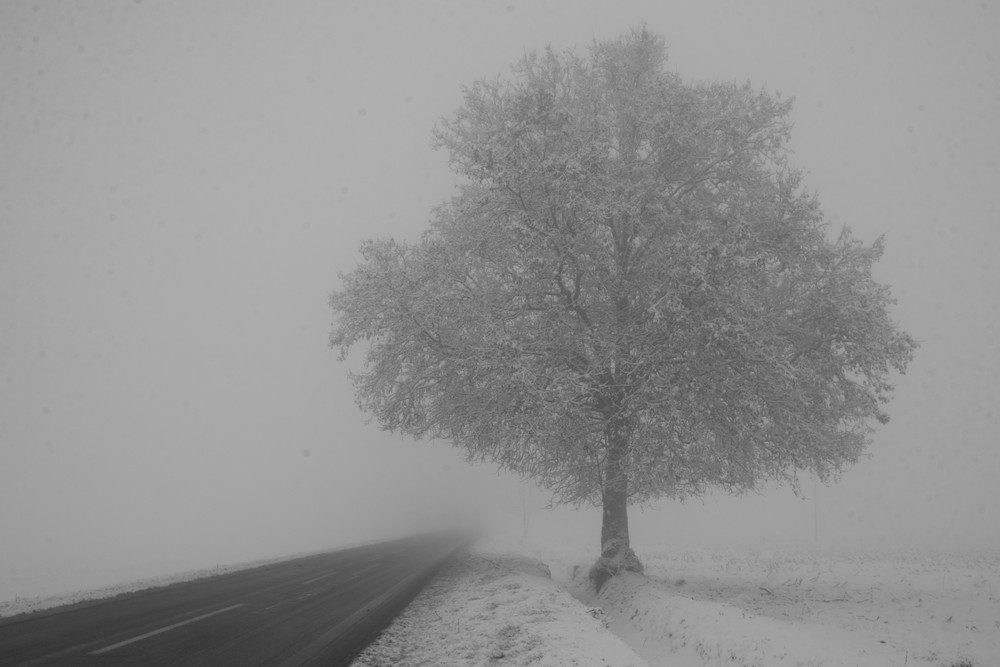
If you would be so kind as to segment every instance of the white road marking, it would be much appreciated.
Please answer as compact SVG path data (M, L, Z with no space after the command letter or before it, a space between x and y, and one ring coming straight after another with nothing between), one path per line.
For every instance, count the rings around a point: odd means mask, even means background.
M242 606L242 602L233 605L167 626L117 643L92 652L89 655L99 655L146 638L166 632L175 628L195 622Z
M332 576L338 572L333 572L328 574L317 577L301 582L303 586L304 585Z

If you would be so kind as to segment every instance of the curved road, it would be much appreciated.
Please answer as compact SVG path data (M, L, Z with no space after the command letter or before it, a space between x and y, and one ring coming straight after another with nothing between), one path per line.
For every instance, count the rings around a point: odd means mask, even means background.
M362 546L273 564L242 571L0 620L0 665L171 665L252 666L345 665L389 623L446 561L471 540L467 534L432 534Z

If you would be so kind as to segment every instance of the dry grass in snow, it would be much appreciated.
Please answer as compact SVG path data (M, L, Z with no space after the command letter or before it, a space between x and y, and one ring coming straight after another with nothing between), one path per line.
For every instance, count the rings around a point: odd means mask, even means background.
M639 667L647 664L604 626L600 610L588 609L551 578L547 567L538 561L494 542L480 544L443 570L440 576L420 594L380 637L359 656L353 667L423 666L434 667L487 665L506 666L579 666Z
M1000 558L999 554L887 553L852 552L830 553L760 550L688 549L640 549L647 576L627 575L610 581L598 596L588 589L581 575L585 559L572 559L564 547L535 543L532 553L549 563L581 601L604 609L611 628L652 665L676 667L732 666L887 667L994 667L1000 665Z
M647 575L626 574L609 581L598 595L587 586L586 573L596 554L579 545L532 540L525 543L485 544L454 566L421 595L380 640L364 654L355 667L399 665L644 665L671 667L1000 667L1000 553L836 552L766 550L639 548Z

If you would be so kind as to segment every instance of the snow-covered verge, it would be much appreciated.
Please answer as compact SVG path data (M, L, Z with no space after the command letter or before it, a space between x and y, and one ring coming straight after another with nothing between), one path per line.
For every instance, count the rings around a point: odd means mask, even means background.
M1000 553L844 552L702 548L639 548L647 575L626 574L613 579L596 595L588 585L585 575L596 554L571 544L533 540L483 543L444 572L355 663L355 667L430 665L647 665L669 667L1000 667ZM624 641L635 653L629 653L618 640Z
M528 551L551 566L555 575L585 604L602 608L611 628L651 665L690 666L843 666L992 667L1000 665L1000 554L869 553L855 552L830 553L713 549L638 549L646 567L646 576L628 575L611 580L597 596L586 586L585 576L587 560L569 553L564 546L535 542Z
M434 667L492 665L553 667L566 665L624 667L641 667L648 664L606 628L599 609L589 609L571 596L565 587L553 581L546 566L517 546L493 541L483 541L451 563L353 663L354 667L423 666Z

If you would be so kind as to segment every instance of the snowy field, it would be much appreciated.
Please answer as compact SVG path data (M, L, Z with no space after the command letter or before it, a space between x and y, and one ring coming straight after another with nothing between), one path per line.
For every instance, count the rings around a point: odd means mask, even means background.
M648 665L669 667L736 666L872 667L876 666L995 667L1000 664L1000 554L871 553L854 552L824 553L714 549L639 549L648 576L627 575L611 581L597 597L586 588L585 572L594 555L555 543L507 541L482 542L468 557L445 572L354 665L361 667L401 665Z
M686 655L690 665L943 665L975 665L981 667L1000 666L1000 558L996 555L890 554L884 553L798 554L773 551L742 552L703 550L650 550L643 554L649 577L628 576L610 584L591 603L603 607L621 636L626 637L651 665L681 665L667 657L675 651Z

